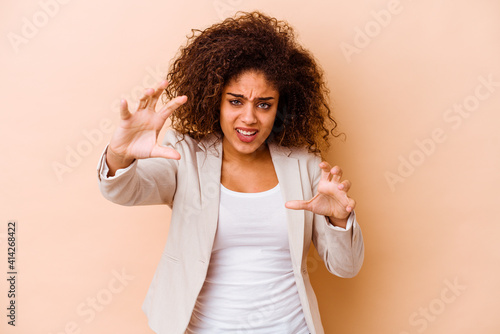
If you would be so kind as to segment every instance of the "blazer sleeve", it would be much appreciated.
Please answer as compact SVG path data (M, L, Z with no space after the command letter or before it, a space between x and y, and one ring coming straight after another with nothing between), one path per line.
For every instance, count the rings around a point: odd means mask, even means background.
M152 158L135 160L131 165L124 169L120 169L111 177L107 177L108 169L106 162L106 154L108 147L107 145L102 154L97 167L99 189L105 198L115 203L127 206L140 205L165 204L172 206L177 184L176 179L179 164L178 160L162 158ZM163 141L163 145L173 148L179 151L180 146L174 144L177 142L175 132L168 130ZM182 156L183 152L179 152Z
M333 226L325 216L314 214L313 223L313 234L312 238L319 255L323 260L329 272L340 277L349 278L356 276L361 269L364 259L364 244L361 229L357 221L355 212L353 211L348 218L346 229ZM318 158L315 161L315 168L316 172L313 181L313 194L316 194L321 172L318 166L322 159Z

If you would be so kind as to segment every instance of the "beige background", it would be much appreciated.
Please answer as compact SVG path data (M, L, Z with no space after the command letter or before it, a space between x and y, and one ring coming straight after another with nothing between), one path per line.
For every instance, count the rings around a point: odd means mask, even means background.
M0 333L87 333L152 333L140 308L166 240L171 212L167 207L122 207L106 201L98 191L95 166L117 120L117 102L123 95L131 100L160 79L191 28L203 28L239 10L259 9L290 22L296 28L301 42L315 54L325 71L340 128L347 134L347 141L337 141L329 154L329 162L340 165L353 184L352 195L358 202L357 213L365 237L366 257L363 269L355 279L341 279L329 274L313 249L310 254L310 271L327 333L357 334L474 333L500 333L498 314L500 303L499 191L500 149L498 125L500 121L500 2L495 0L307 1L220 0L194 1L2 1L0 16L1 49L0 116L1 185L0 238L2 276L7 277L7 221L17 219L17 327L7 326L7 281L2 278L0 288L1 320Z

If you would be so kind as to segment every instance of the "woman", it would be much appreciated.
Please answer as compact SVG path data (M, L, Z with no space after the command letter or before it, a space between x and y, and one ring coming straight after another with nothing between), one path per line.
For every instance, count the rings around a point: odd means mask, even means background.
M172 210L171 224L165 248L143 305L150 327L157 333L324 333L315 296L307 272L307 254L312 240L330 272L340 277L354 277L361 268L364 252L362 235L354 213L355 201L347 195L351 182L342 179L342 170L321 160L320 154L327 145L328 126L336 127L327 103L327 92L321 73L312 56L295 42L292 29L284 22L253 11L200 31L195 31L173 64L166 79L154 89L146 89L134 113L130 113L126 101L121 102L121 120L98 165L100 189L107 199L123 205L167 204ZM160 146L157 142L159 131L170 116L172 124ZM154 107L164 90L170 101L157 112Z

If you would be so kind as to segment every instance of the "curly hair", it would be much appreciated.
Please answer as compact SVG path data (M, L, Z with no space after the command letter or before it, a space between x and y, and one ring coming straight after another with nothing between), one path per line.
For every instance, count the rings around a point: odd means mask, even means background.
M333 131L338 125L332 117L328 101L329 91L323 79L323 73L312 54L296 43L293 29L288 23L256 11L249 13L240 12L233 18L229 18L204 30L193 29L185 46L180 49L178 57L172 62L167 78L169 85L166 89L166 99L186 94L188 101L171 114L172 127L183 135L188 135L196 139L201 139L211 133L222 135L220 124L220 103L225 85L243 73L250 70L263 73L267 81L275 86L279 93L278 109L272 131L267 141L273 141L284 147L306 147L310 152L319 153L329 146L327 138L330 133L337 138Z

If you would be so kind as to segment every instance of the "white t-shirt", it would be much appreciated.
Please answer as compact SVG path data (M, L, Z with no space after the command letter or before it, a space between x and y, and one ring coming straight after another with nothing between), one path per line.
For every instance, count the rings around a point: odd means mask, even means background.
M285 208L279 185L267 191L256 193L242 193L229 190L221 184L219 220L206 279L198 298L187 330L188 334L226 333L239 334L309 334L295 282L290 255Z

